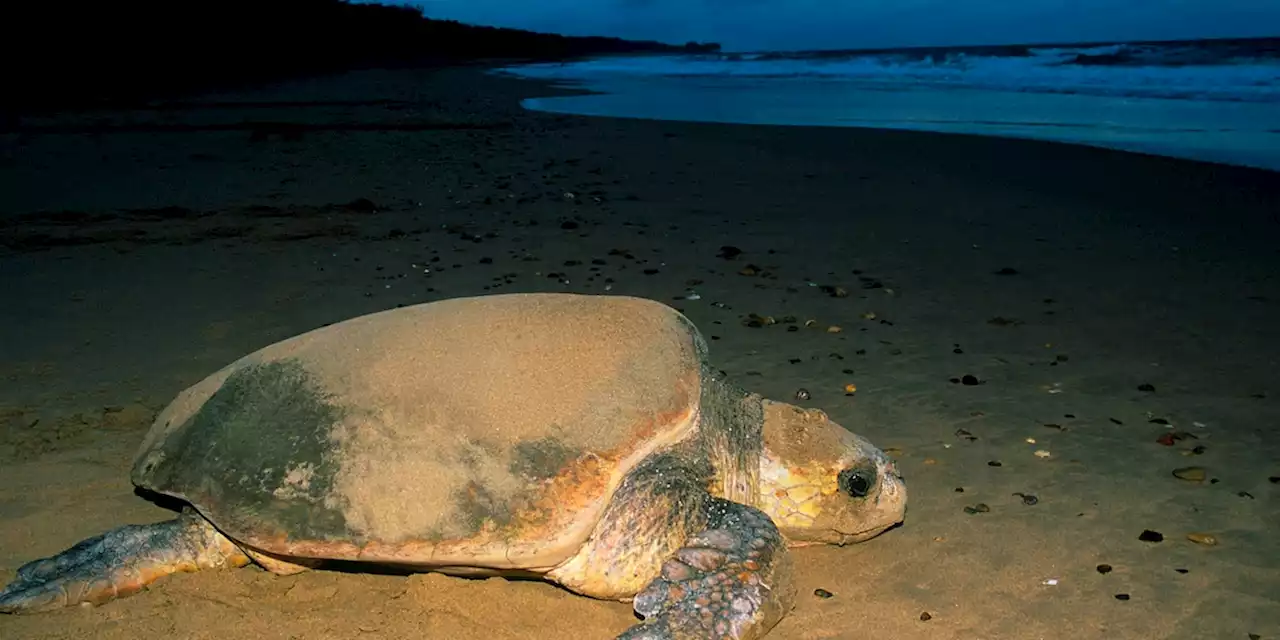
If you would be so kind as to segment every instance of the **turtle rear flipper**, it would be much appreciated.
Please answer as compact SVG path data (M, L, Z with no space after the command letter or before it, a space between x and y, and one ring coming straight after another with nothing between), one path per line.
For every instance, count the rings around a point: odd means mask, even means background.
M0 592L0 613L37 613L83 603L99 604L135 593L160 578L178 572L192 572L203 569L245 566L250 558L198 514L189 512L173 520L147 525L128 525L85 540L54 556L28 563L17 570L17 578Z
M752 507L712 497L703 507L707 517L707 529L688 537L684 546L662 565L660 576L634 598L634 610L646 620L619 636L619 640L676 640L688 638L702 638L718 640L745 640L762 637L793 608L795 597L789 554L775 525L766 514Z

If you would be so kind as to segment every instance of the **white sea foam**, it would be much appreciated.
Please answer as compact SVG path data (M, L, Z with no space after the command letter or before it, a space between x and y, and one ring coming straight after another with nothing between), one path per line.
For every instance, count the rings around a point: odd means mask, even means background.
M1183 43L1174 45L1128 45L879 52L758 53L682 56L609 57L569 63L528 65L505 70L519 75L556 80L597 91L598 95L527 100L529 108L571 113L701 121L901 128L1026 137L1082 143L1280 170L1280 45L1256 46Z

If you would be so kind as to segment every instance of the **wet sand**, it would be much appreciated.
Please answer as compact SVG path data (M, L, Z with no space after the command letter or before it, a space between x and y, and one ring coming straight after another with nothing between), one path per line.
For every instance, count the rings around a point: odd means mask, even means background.
M714 362L750 390L788 401L803 387L818 408L898 457L911 493L907 524L863 545L798 551L801 601L769 638L1276 638L1280 632L1280 184L1277 174L1055 144L905 132L689 124L559 116L520 111L516 99L549 91L535 84L462 70L367 72L191 101L180 107L32 120L0 145L0 583L20 565L114 526L167 519L173 514L132 494L127 468L153 414L177 392L246 352L329 322L399 305L488 292L565 291L649 296L680 308L710 337ZM282 578L252 568L171 577L132 599L40 616L0 616L0 638L606 638L633 622L629 605L588 600L543 583L317 572ZM1201 483L1173 477L1184 466L1205 468ZM1189 541L1190 533L1213 534L1215 547Z

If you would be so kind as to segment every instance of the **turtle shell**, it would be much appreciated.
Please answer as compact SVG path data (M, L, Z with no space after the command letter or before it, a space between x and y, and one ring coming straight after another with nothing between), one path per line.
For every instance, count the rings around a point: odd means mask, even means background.
M353 560L442 568L545 571L574 553L588 537L625 472L652 451L691 438L697 428L705 344L694 326L674 309L653 301L629 297L556 294L514 294L446 300L371 314L310 331L247 355L179 394L157 417L135 461L131 479L139 487L185 500L229 537L256 550L283 557Z

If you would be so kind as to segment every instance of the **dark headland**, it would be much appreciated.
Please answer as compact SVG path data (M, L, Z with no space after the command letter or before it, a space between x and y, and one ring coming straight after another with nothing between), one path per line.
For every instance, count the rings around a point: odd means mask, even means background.
M562 60L592 55L714 51L719 46L692 42L680 46L607 37L579 37L470 25L424 17L420 7L330 0L222 0L206 3L164 0L119 0L94 2L12 2L0 7L4 36L0 54L5 71L0 109L17 110L118 105L141 99L168 97L219 88L229 88L362 68L415 67L482 63Z

